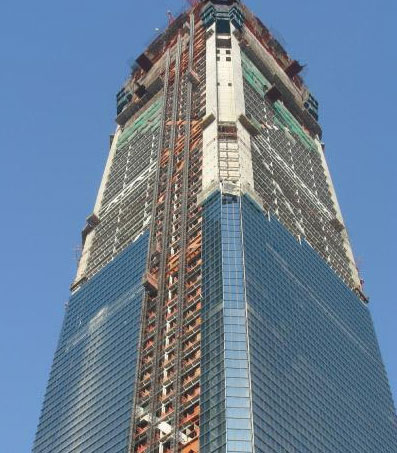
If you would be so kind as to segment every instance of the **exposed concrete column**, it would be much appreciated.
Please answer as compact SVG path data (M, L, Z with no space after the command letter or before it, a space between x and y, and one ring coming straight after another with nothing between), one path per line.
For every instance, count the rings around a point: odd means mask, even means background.
M251 138L250 134L240 121L236 121L240 170L240 188L243 193L248 192L252 195L254 195L254 184L251 147ZM238 41L234 33L235 27L231 25L232 29L231 38L232 44L231 55L232 53L234 95L236 119L237 120L246 113L245 106L244 87L241 56L241 49Z
M326 159L324 153L323 148L319 140L317 138L315 141L322 161L322 164L325 174L331 195L332 200L336 211L336 217L337 219L343 227L341 233L343 240L344 246L346 250L349 261L350 268L352 273L352 277L356 286L361 288L361 280L358 271L355 259L349 238L344 220L342 214L332 179Z
M216 40L215 23L206 31L213 34L206 39L206 115L203 121L208 123L203 132L203 168L202 187L203 193L209 193L213 186L219 187L219 172L218 149L218 112L217 75L216 46Z
M114 138L113 138L108 157L102 178L99 190L97 196L93 212L95 215L99 215L99 212L102 207L103 196L113 162L114 158L116 152L118 139L121 133L121 128L118 126L115 132Z
M217 85L218 107L218 118L219 122L235 122L236 118L235 99L234 95L235 87L233 83L233 72L234 68L233 66L232 55L225 52L232 49L217 48L216 52L217 60L216 62L217 66ZM229 35L219 35L219 38L227 40L229 39Z
M118 139L121 133L121 128L118 126L115 133L110 149L100 186L97 196L93 212L99 219L99 213L102 207L104 193L108 180L110 172L116 152ZM85 275L93 241L95 236L95 227L87 236L85 240L81 256L79 262L75 279L73 284L79 282Z
M204 201L213 191L219 188L222 181L223 191L242 192L247 192L259 202L259 198L255 195L252 163L251 142L251 136L249 130L239 121L240 117L245 116L245 107L244 90L240 44L234 34L235 28L231 23L231 34L216 34L214 23L207 31L206 54L206 115L204 119L203 144L203 185L200 200ZM237 140L219 141L218 126L236 125ZM225 44L217 43L224 40ZM231 41L231 46L226 43Z

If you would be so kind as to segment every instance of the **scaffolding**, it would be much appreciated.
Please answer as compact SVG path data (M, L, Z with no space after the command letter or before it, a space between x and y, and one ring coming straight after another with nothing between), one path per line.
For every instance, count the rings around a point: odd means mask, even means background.
M152 195L154 201L150 227L150 250L144 282L146 294L142 319L141 346L133 419L130 441L130 452L145 452L170 451L198 452L199 426L200 364L201 252L201 209L197 203L197 196L201 188L201 170L202 122L197 113L205 109L205 38L204 29L197 21L197 7L191 14L186 24L167 46L167 63L164 73L163 105L157 163L157 173Z

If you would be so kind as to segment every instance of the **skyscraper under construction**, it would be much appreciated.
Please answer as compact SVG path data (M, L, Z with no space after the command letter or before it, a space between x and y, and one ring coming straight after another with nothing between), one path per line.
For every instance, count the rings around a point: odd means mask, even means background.
M121 453L271 452L278 453L397 453L397 420L373 325L325 157L318 117L318 103L303 82L299 62L291 58L262 22L243 4L236 0L191 1L191 7L172 22L137 59L128 81L117 95L117 126L95 205L82 232L83 249L56 352L33 449L34 453L104 452Z

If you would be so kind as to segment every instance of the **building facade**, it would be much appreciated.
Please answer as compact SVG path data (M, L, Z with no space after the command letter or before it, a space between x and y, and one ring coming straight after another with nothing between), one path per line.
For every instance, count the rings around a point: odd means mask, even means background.
M318 117L318 103L299 76L302 66L291 58L263 24L242 2L230 0L191 1L192 7L175 19L137 59L129 79L117 95L117 126L96 202L82 233L83 248L51 372L34 446L33 453L87 452L160 453L182 452L395 453L397 449L397 421L391 394L364 292L325 158Z

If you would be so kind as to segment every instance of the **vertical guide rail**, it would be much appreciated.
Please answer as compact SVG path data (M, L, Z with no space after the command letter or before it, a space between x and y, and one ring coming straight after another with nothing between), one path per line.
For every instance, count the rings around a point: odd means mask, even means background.
M151 420L148 439L149 443L149 451L153 451L154 447L156 420L156 406L157 402L160 352L162 341L162 314L166 290L166 270L168 254L171 204L172 180L174 165L174 156L176 136L176 126L178 114L179 87L180 77L180 69L182 42L180 35L178 35L173 94L171 129L169 152L169 158L167 168L167 177L164 207L165 208L162 229L162 242L159 271L157 307L156 314L156 322L157 330L155 336L154 348L155 352L153 367L154 372L152 378L152 389L150 410Z
M157 155L157 162L156 173L154 182L152 203L151 220L149 232L149 243L146 262L146 272L149 272L151 264L151 258L153 253L155 241L154 230L155 232L157 202L159 191L160 162L161 160L164 140L164 136L166 120L167 103L169 83L170 67L170 49L167 53L164 79L162 115L159 136L159 141ZM135 441L134 436L136 431L137 409L140 376L140 372L142 349L142 343L146 326L148 302L148 295L146 294L143 301L141 317L141 324L138 355L135 382L135 392L133 404L133 409L131 417L131 425L129 437L129 445L128 452L133 452L135 447Z
M177 322L176 337L175 369L176 373L175 383L174 406L174 432L172 444L173 445L172 452L178 453L179 433L179 409L181 397L180 393L181 383L181 354L183 339L183 325L184 319L183 314L185 291L186 260L187 246L188 193L190 148L191 126L192 92L193 87L190 79L187 88L185 133L185 137L183 163L182 188L180 239L179 248L180 254L179 259L178 282ZM194 45L195 27L194 14L190 14L190 23L189 52L187 75L192 70L194 51Z

